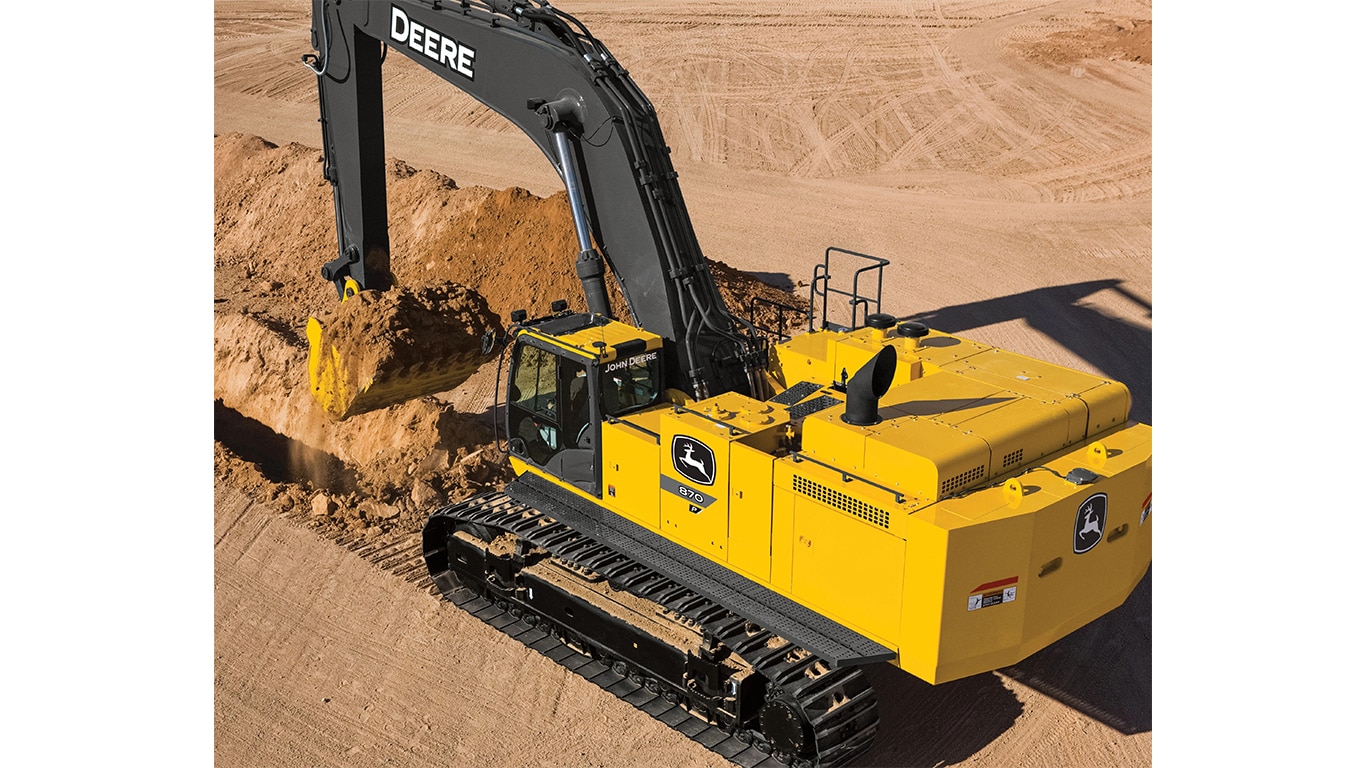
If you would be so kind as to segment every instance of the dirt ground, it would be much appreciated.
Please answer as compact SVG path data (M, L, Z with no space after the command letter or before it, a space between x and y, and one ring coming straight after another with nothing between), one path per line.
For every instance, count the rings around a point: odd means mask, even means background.
M832 8L803 0L762 8L732 0L650 6L565 0L564 8L585 22L626 66L658 110L697 234L733 306L754 295L803 298L812 267L830 245L889 258L882 309L964 336L1124 381L1134 394L1133 417L1152 424L1151 4L1134 0L978 0L916 4L854 1ZM319 418L308 393L303 321L335 308L336 293L317 271L335 252L330 186L322 179L315 83L298 58L309 50L309 4L301 0L218 0L214 7L214 757L220 766L726 766L719 757L429 594L414 567L414 534L433 505L507 481L507 469L490 444L493 372L487 365L455 390L335 424ZM384 64L393 272L413 287L469 286L497 317L562 298L583 306L570 264L576 248L563 192L550 166L525 136L399 55ZM1151 574L1122 608L1011 669L931 688L886 665L870 670L883 714L878 740L857 766L1144 766L1153 764Z

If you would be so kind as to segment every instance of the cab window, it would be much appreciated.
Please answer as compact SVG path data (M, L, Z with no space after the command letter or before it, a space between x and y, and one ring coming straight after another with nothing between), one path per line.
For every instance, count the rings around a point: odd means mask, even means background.
M509 432L514 441L514 452L522 453L538 464L543 464L562 447L558 410L558 357L548 351L529 345L518 345L513 363L509 391Z
M603 407L606 414L612 416L621 416L656 403L660 397L660 371L661 361L658 351L651 351L622 360L613 361L602 365L600 377Z

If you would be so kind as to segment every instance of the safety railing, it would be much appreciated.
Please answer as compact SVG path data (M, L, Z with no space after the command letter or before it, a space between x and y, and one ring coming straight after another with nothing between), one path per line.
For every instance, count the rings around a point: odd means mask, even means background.
M818 330L815 323L817 297L821 298L820 330L850 331L863 326L869 314L880 312L883 280L883 268L890 263L888 260L836 247L830 247L826 249L823 263L816 265L810 290L810 306L808 324L808 331ZM831 254L842 254L872 263L854 270L851 286L846 291L831 285ZM830 321L831 295L845 298L850 309L848 326ZM870 296L864 296L860 289L860 282L871 273L876 279L875 293Z
M792 334L787 331L789 324L787 318L791 315L804 316L809 329L810 323L810 310L758 296L753 296L750 302L748 319L751 326L765 335L776 338L779 344L791 338ZM757 310L760 305L769 307L776 310L776 327L770 327L760 322Z

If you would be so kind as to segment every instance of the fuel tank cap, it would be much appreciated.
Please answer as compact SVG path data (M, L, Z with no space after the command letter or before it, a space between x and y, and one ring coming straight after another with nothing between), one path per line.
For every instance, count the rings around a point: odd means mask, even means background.
M908 321L900 325L897 329L897 333L904 337L917 338L921 338L929 334L929 327L916 321Z
M896 323L896 318L889 314L880 312L867 315L866 320L866 326L876 329L883 330L892 328Z

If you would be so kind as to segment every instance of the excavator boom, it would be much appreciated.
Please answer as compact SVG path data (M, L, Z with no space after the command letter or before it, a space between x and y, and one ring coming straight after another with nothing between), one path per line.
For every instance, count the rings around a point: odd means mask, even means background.
M321 269L344 301L360 291L384 291L392 288L384 168L385 156L381 68L388 53L403 54L517 125L542 151L565 182L581 247L575 264L590 312L608 316L604 264L618 280L635 325L661 335L665 343L666 375L671 384L695 399L730 390L760 394L765 354L763 343L726 309L697 242L652 105L607 50L574 19L545 3L481 2L334 2L314 0L312 36L317 52L304 59L317 76L324 148L324 175L333 185L339 253ZM340 401L363 384L344 374L355 366L338 360L328 393L324 370L316 371L313 384L320 400ZM366 371L371 387L402 386L402 377ZM344 344L323 344L313 355L323 362L336 358ZM360 402L386 403L387 397L371 396Z

